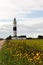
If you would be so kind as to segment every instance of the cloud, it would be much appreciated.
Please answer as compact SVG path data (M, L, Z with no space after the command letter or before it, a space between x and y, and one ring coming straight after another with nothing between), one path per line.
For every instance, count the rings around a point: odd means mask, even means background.
M20 20L16 23L20 24L23 24L27 26L30 26L41 23L43 22L43 17L39 17L41 18L25 18L20 21Z
M2 19L7 18L9 19L10 17L10 19L18 16L21 14L25 13L23 12L27 13L25 12L32 13L32 10L43 10L43 0L0 0L0 17L1 19L4 18Z
M32 18L30 19L26 19L26 21L21 21L17 22L17 35L24 35L32 37L37 37L39 35L43 35L43 18L38 19L40 18L34 18L36 19ZM4 23L5 22L1 22L3 23L5 24L1 24L0 31L0 37L6 38L7 36L12 35L13 35L13 22L11 21L12 22L7 23L9 22Z
M1 26L0 24L0 37L4 38L8 37L8 36L13 34L12 28L13 30L12 26L12 22L6 22L8 21L4 22L0 22Z
M32 37L37 37L39 35L43 35L43 23L37 23L39 24L35 24L31 26L28 26L23 24L19 24L18 27L18 35L24 35Z
M13 35L12 26L13 25L12 22L13 22L13 19L15 17L17 18L17 27L18 27L18 31L17 32L18 32L18 35L21 35L21 34L26 34L27 36L29 35L34 37L34 36L37 36L38 34L42 34L43 31L42 27L43 28L42 24L43 24L43 0L0 0L0 37L6 37L7 35L10 35L10 34ZM22 30L22 33L21 30ZM33 13L33 12L35 12ZM38 11L38 12L37 11ZM40 12L39 11L40 11ZM39 13L38 13L39 12ZM41 14L42 14L42 15ZM41 24L41 25L40 24ZM10 31L9 30L10 30Z

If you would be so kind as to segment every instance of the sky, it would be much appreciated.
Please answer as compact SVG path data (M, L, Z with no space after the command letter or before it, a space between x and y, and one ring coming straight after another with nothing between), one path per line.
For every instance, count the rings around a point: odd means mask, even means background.
M43 0L0 0L0 38L5 38L9 36L9 35L13 35L13 22L14 18L16 18L17 24L17 35L26 35L28 37L37 37L39 35L43 35Z

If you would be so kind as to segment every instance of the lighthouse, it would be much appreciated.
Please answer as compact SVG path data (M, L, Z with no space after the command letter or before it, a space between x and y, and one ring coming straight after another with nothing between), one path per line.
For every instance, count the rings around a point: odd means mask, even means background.
M13 25L13 36L16 37L17 37L17 27L16 18L14 18Z
M15 39L13 40L18 39L26 39L26 36L22 35L21 36L17 36L17 25L16 18L14 18L13 23L13 34L12 39Z

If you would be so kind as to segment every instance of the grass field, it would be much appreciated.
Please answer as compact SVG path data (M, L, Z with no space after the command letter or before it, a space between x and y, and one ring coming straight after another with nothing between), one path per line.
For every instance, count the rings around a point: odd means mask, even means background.
M29 40L6 40L4 45L3 46L2 50L0 52L0 65L43 65L43 39L31 39Z

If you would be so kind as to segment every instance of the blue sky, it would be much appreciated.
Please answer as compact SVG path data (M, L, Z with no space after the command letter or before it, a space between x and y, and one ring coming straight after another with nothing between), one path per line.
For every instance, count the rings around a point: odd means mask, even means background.
M41 11L32 11L32 13L31 14L25 13L27 14L23 14L28 18L36 18L43 17L43 10Z
M25 35L31 37L37 37L39 35L43 35L43 0L0 0L0 37L5 38L10 35L13 35L13 28L12 30L13 25L13 21L14 17L16 18L17 22L17 35ZM22 33L21 31L22 29Z

